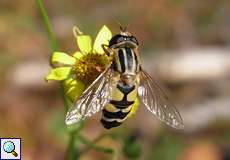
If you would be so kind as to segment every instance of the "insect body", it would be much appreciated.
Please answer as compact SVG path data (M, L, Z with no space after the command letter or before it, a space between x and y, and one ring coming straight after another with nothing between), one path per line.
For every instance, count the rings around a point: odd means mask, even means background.
M127 118L127 116L132 109L134 102L139 98L151 113L153 113L158 119L175 128L183 128L183 123L179 113L161 89L150 76L150 75L141 68L138 50L138 41L134 36L122 29L120 34L113 36L109 43L108 48L102 47L112 60L109 66L84 92L81 97L77 100L72 108L68 112L66 116L66 124L72 124L91 116L96 113L102 110L102 116L101 121L104 127L108 129L121 125Z
M108 104L104 107L102 111L103 113L101 121L104 127L108 129L110 128L119 126L127 117L132 108L132 106L137 97L137 87L138 89L137 76L140 68L138 59L135 50L138 44L136 39L127 33L123 32L115 36L110 40L109 47L114 55L113 66L113 70L117 73L118 79L113 86L112 91L111 98Z

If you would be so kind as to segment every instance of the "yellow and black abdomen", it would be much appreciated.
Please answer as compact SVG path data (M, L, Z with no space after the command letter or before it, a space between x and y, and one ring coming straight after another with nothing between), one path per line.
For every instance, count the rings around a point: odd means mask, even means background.
M123 123L127 118L127 116L130 112L132 108L132 106L137 97L137 86L136 84L132 85L129 85L125 84L120 80L117 84L112 90L111 99L107 105L106 105L102 111L102 115L101 122L106 129L111 129L109 128L117 127Z

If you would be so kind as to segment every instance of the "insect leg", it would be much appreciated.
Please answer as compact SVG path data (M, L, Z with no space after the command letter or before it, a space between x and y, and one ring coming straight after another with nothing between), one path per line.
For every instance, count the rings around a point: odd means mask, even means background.
M112 57L111 56L113 52L108 46L109 45L102 44L101 46L106 54L107 54L108 57Z

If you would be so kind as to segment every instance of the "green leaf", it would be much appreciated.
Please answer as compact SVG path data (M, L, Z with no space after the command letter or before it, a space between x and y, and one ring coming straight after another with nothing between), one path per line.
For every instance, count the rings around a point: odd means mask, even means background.
M93 48L95 52L103 54L101 53L104 53L104 51L101 46L102 44L107 45L109 44L109 40L112 38L112 34L108 27L104 25L99 32L95 40Z
M79 48L81 52L86 53L90 53L88 52L92 51L92 40L90 36L88 35L78 35L77 38L77 43Z
M70 65L74 65L76 61L77 60L73 57L65 53L61 52L54 52L52 55L51 59L51 63L54 65L59 64Z
M58 68L52 69L46 78L47 81L56 80L61 81L59 80L63 80L67 78L68 78L69 75L71 71L71 67L60 67Z

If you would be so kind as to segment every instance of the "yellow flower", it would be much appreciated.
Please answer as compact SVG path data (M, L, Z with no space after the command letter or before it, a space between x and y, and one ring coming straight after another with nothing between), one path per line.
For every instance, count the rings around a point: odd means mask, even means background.
M90 84L100 75L109 63L108 57L104 52L101 46L103 44L108 45L109 41L112 37L111 31L104 25L99 32L92 47L92 38L88 35L83 34L77 27L73 28L74 35L76 39L78 47L80 50L71 55L67 54L63 52L55 52L52 54L51 61L53 68L47 76L46 79L48 82L54 80L63 82L65 94L68 98L72 102L76 100L83 92L86 88Z
M92 47L92 38L88 35L83 34L77 27L73 28L74 35L76 39L77 44L80 51L77 51L71 55L63 52L54 52L51 57L51 63L53 67L49 73L46 77L46 80L49 82L54 80L63 82L65 95L71 102L73 102L78 99L85 89L101 74L109 63L109 60L107 56L101 46L103 44L108 45L109 41L112 37L111 31L104 25L99 32ZM134 104L131 111L128 115L129 118L134 115L139 105L138 98Z

